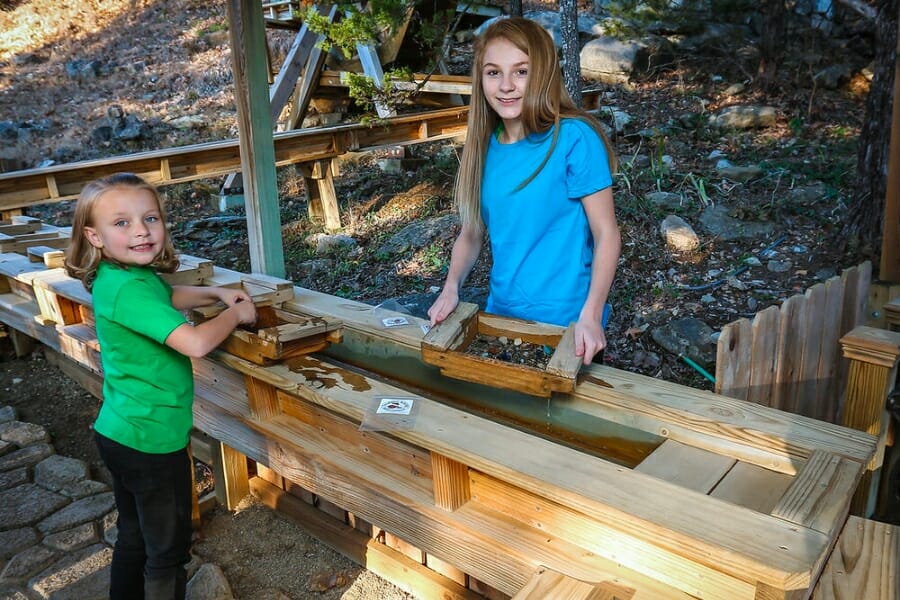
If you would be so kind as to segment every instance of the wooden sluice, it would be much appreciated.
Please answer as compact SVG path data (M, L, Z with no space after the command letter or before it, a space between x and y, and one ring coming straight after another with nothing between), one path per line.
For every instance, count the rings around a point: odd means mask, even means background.
M266 366L220 351L195 362L195 426L221 443L222 485L229 505L249 489L270 506L302 518L330 544L423 598L554 598L797 599L810 597L823 571L833 584L836 570L826 565L844 527L853 494L877 446L872 435L742 401L599 365L582 368L575 391L546 399L513 394L501 403L494 388L450 380L421 360L422 320L407 316L408 324L386 328L383 319L397 313L293 286L293 298L280 302L279 310L305 318L327 317L342 322L341 338L317 354L300 354ZM91 299L80 283L21 254L0 254L0 320L65 355L63 366L85 386L100 394L98 349L91 327ZM172 280L210 285L240 285L245 275L190 258ZM411 400L415 408L407 419L386 422L372 416L380 399ZM405 556L372 540L391 536L415 548ZM312 516L314 499L342 520L325 522ZM896 586L895 568L885 563L876 575ZM884 551L896 557L898 539L887 536ZM569 424L576 433L562 440Z

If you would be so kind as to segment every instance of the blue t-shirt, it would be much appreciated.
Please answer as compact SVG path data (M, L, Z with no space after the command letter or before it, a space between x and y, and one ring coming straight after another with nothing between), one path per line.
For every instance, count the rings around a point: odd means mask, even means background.
M561 121L559 138L553 153L536 177L522 190L515 189L539 167L552 143L553 129L541 134L534 134L512 144L502 144L492 135L486 156L482 186L481 214L489 235L493 261L486 312L565 326L577 319L589 292L593 255L593 240L581 198L611 186L612 180L606 149L601 139L589 124L572 117Z

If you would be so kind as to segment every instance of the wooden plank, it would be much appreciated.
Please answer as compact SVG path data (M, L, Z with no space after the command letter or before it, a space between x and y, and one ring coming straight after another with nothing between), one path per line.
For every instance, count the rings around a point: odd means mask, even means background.
M803 345L806 338L806 322L804 318L804 312L807 302L804 296L797 295L789 298L782 304L778 346L775 383L775 393L772 407L795 413L798 407L796 393L798 386L799 369L802 358Z
M839 329L833 325L841 322L841 316L840 312L843 305L843 287L841 279L836 276L825 282L826 302L823 317L823 324L833 324L822 328L822 349L817 370L817 378L818 384L816 393L823 405L821 413L823 420L836 423L838 407L841 403L846 386L846 382L838 379L838 375L842 358Z
M737 399L748 399L750 385L750 376L753 364L751 360L751 353L753 345L752 328L750 321L746 319L740 319L723 327L717 343L717 349L715 381L715 392Z
M441 351L453 349L461 342L463 330L467 323L478 314L479 308L476 304L460 302L452 313L443 321L431 328L422 340L423 347L428 346Z
M704 494L708 493L736 463L736 459L689 446L672 440L666 440L633 470L656 477Z
M850 516L839 537L835 547L818 581L811 600L900 600L900 539L900 527L893 525Z
M250 483L252 493L269 507L290 518L307 532L335 550L402 589L424 600L480 600L479 595L435 572L349 526L328 518L314 508L258 478L253 478Z
M584 359L575 354L575 324L571 323L566 329L558 343L546 367L546 372L566 378L574 379L582 365Z
M326 230L335 231L341 228L341 221L338 200L331 168L324 169L324 176L314 181L318 191L318 196L324 216Z
M772 515L829 535L833 532L836 523L841 523L849 508L849 501L861 475L858 463L823 451L815 451L803 469L794 479L785 494L772 511Z
M794 391L797 397L792 403L798 413L813 418L824 420L828 420L828 407L822 405L821 398L817 393L819 384L818 377L819 362L823 351L823 330L828 328L823 326L827 299L825 285L820 283L808 289L805 293L806 302L804 312L805 323L804 328L803 350L797 372L797 384Z
M63 267L65 255L64 251L45 246L32 246L27 249L27 254L30 261L35 262L43 262L49 268L59 268Z
M595 515L585 515L476 471L470 471L472 498L475 503L504 514L517 522L559 538L568 540L580 547L659 581L665 586L671 586L691 595L712 598L730 598L753 597L753 589L750 584L730 578L710 567L696 564L681 554L662 550L649 541L642 541L626 535L614 527L600 522Z
M771 306L755 315L753 323L751 359L752 368L749 381L749 392L746 399L751 402L765 406L772 406L775 398L775 388L778 344L781 318L781 312L778 307Z
M595 584L584 582L545 568L537 570L527 584L514 596L512 600L545 600L549 598L556 600L630 600L647 596L634 589L618 585L610 581L606 581Z
M651 432L658 432L668 438L784 473L794 474L814 449L825 448L860 462L868 462L874 450L874 438L828 423L682 386L651 377L625 372L601 365L589 365L573 396L585 402L578 408L586 414Z
M276 122L297 82L298 77L307 62L319 36L310 30L305 22L295 37L278 73L269 89L270 113L272 121Z
M770 513L784 494L793 480L791 476L744 462L737 462L734 466L721 480L709 494L713 497L763 513Z

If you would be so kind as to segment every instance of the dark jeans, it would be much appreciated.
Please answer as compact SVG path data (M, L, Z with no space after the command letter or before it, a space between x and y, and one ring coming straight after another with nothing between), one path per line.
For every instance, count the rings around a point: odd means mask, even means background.
M185 597L186 575L184 565L189 561L192 530L191 515L191 468L187 449L167 454L148 454L122 445L95 432L95 437L100 455L112 475L118 516L118 535L113 554L111 571L110 596L111 600L180 600Z

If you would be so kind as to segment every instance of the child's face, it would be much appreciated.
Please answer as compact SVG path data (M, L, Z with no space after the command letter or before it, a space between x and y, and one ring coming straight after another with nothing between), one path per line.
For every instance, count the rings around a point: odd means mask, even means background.
M507 129L521 119L523 102L528 81L530 63L527 55L506 39L498 38L486 44L482 69L482 88L488 103L503 121Z
M84 233L89 242L102 251L103 256L124 264L143 265L150 265L163 249L165 241L165 226L162 220L158 203L153 194L147 190L126 188L112 188L96 200L91 213L91 226L84 228Z

